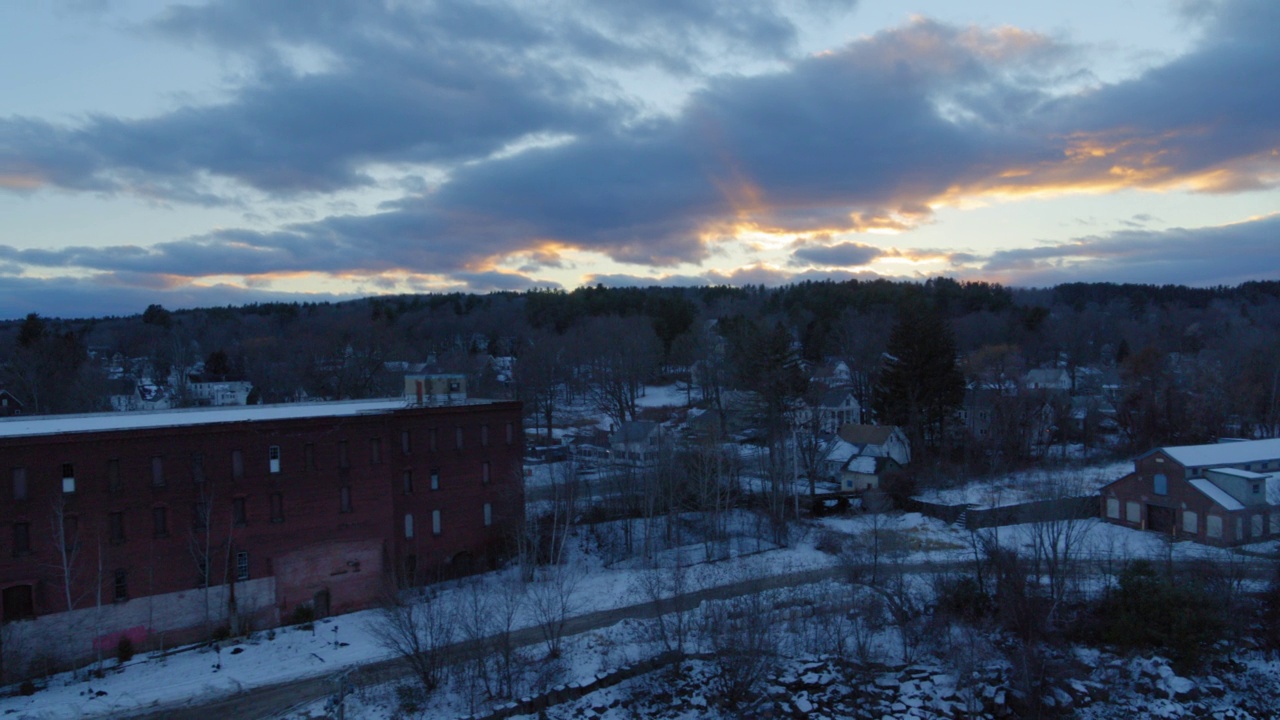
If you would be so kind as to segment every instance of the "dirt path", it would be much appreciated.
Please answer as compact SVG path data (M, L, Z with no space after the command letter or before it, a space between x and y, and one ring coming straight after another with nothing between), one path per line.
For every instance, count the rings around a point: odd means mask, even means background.
M176 704L160 705L140 711L114 715L109 717L143 720L205 720L209 718L264 719L285 716L293 709L322 700L335 692L339 673L306 678L256 688L196 705ZM830 567L751 579L684 594L663 603L663 611L688 611L708 600L720 600L772 589L810 584L840 576L845 570L839 567ZM575 635L610 626L627 619L646 619L658 616L658 608L652 601L638 604L588 613L571 618L566 622L564 636ZM355 681L387 681L402 678L407 674L399 658L370 663L349 671ZM540 643L544 639L538 626L514 631L513 638L517 646L524 647ZM467 644L459 643L447 649L451 655L464 652Z

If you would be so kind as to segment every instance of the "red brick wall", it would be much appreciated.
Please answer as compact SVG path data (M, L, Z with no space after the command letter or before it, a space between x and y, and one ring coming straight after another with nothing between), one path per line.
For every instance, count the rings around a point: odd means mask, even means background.
M1172 534L1205 543L1226 545L1234 543L1234 515L1223 510L1186 481L1185 468L1161 451L1156 451L1135 461L1135 471L1102 489L1101 497L1101 517L1111 522L1129 527L1149 529L1151 506L1172 509L1174 526ZM1206 516L1211 512L1223 518L1223 538L1209 538L1206 531ZM1194 511L1197 516L1197 532L1191 536L1183 530L1183 511ZM1112 519L1107 516L1107 500L1110 496L1120 500L1120 519ZM1128 522L1126 504L1131 501L1139 503L1141 520L1137 523ZM1167 494L1156 495L1154 476L1163 473L1167 479Z
M433 562L466 551L481 557L522 514L523 498L519 470L524 442L518 403L415 408L371 415L251 422L0 439L0 589L18 584L33 584L36 614L65 610L54 531L54 503L65 496L67 517L75 517L80 541L72 594L77 608L93 605L99 553L104 571L101 583L104 601L113 599L115 570L126 570L129 598L194 588L198 575L193 549L203 544L204 532L194 529L195 505L202 497L210 501L213 584L220 584L235 568L235 552L248 552L251 578L272 576L274 560L308 547L377 541L389 556L389 567L403 566L402 553L413 551ZM14 523L29 524L31 554L14 557ZM26 467L28 499L14 501L11 480L13 467ZM417 546L404 543L402 515L411 510L417 517ZM76 491L62 496L62 463L75 465ZM110 514L123 514L124 542L110 542ZM166 508L167 536L153 534L153 508ZM430 534L430 509L441 509L443 525L439 538ZM162 458L164 486L152 484L152 457ZM283 522L271 521L271 495L283 498ZM280 447L280 473L269 473L268 447ZM193 481L192 456L203 455L204 484ZM232 450L243 452L243 478L232 477ZM440 469L443 489L432 494L427 488L431 469ZM414 473L415 492L405 496L401 483L406 468ZM109 489L108 466L118 459L119 489ZM482 503L493 502L493 527L483 528ZM340 512L340 493L343 486L350 487L351 512ZM243 500L246 523L233 524L235 501ZM489 461L493 472L489 485L482 483L482 462ZM411 435L410 454L402 453L401 434L406 429ZM454 428L462 427L464 444L460 451L454 447ZM429 428L438 428L438 449L430 451ZM340 442L347 441L347 468L340 464ZM374 462L372 438L380 440L380 462ZM512 444L506 444L506 423L513 423ZM489 426L487 447L480 443L483 425ZM315 467L303 462L311 445ZM362 602L354 597L344 604L356 607Z

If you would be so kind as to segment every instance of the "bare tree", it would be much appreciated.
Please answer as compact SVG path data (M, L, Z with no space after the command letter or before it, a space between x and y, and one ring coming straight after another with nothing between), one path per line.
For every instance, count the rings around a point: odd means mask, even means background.
M395 655L412 673L419 683L419 689L426 695L437 688L442 679L443 671L447 664L446 647L452 639L454 624L453 615L432 589L388 594L376 619L371 622L370 631L380 645Z
M527 604L543 637L548 658L557 658L561 655L563 635L567 621L577 610L582 602L577 593L583 574L582 569L574 564L550 565L542 569L541 578L528 586Z
M1038 578L1042 576L1047 579L1050 599L1049 619L1053 620L1057 610L1061 605L1076 575L1076 557L1087 536L1096 524L1096 519L1083 517L1076 513L1073 503L1090 501L1082 498L1086 495L1085 479L1075 472L1043 476L1040 483L1042 504L1033 509L1031 521L1022 527L1032 551L1032 569Z
M768 618L771 608L762 592L753 592L733 599L705 605L702 612L702 631L712 653L714 671L710 685L721 706L740 717L749 717L766 697L760 691L765 680L778 662L780 641L777 625Z

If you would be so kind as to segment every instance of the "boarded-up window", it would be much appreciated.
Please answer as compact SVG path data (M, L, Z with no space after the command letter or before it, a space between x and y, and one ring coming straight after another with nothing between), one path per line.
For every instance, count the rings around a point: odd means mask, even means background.
M165 479L163 465L163 458L159 456L153 456L151 459L151 481L153 487L162 487L166 484Z
M122 544L125 540L125 532L122 512L111 512L109 516L108 531L109 529L109 542L112 544Z
M1197 513L1193 511L1183 511L1183 532L1190 534L1194 534L1198 533L1198 520Z
M402 454L408 455L411 454L411 431L406 429L401 431L401 446Z
M438 470L432 470L430 480L430 490L440 490L440 476Z
M482 464L482 483L487 484L491 481L490 466L490 461L484 461Z
M1107 498L1106 503L1106 509L1107 517L1113 519L1120 519L1120 503L1119 498Z
M414 536L414 520L413 515L407 513L404 517L404 533L406 539L412 539Z
M119 461L116 457L108 460L107 469L107 488L109 493L116 494L121 491L121 484L119 466Z
M247 513L246 498L242 497L237 497L232 499L232 512L233 522L235 526L242 526L247 525Z
M507 445L513 444L514 440L514 423L511 422L507 422L505 432L505 441Z
M340 512L345 513L353 512L350 486L342 486L340 489Z
M342 440L338 442L339 460L339 467L345 469L349 467L349 448L348 441Z
M1263 537L1264 533L1264 515L1260 514L1257 514L1251 517L1251 536L1255 538Z
M434 452L438 450L438 429L433 427L429 429L429 447L430 451Z
M1131 523L1141 523L1141 507L1139 503L1131 501L1126 503L1126 520Z
M154 537L161 538L168 536L167 517L167 509L163 506L152 507L153 527L153 533Z
M438 510L432 510L432 533L437 536L441 534L441 512Z
M243 453L241 449L236 449L231 452L232 468L232 477L237 480L244 478L244 468Z
M489 444L489 427L487 424L481 425L480 436L481 437L480 442L481 446L487 447Z
M492 525L492 508L491 503L484 503L483 508L483 524L487 527Z
M1167 476L1163 474L1156 474L1153 479L1154 485L1154 493L1158 495L1167 495L1168 489Z
M1206 516L1206 533L1208 537L1218 539L1222 538L1223 534L1223 517L1216 515L1210 514Z
M403 492L410 495L413 491L413 476L411 468L403 471L402 478Z
M198 453L192 455L191 465L193 482L197 484L205 482L203 455Z
M370 447L370 462L375 465L382 463L382 446L380 438L371 438L369 443Z
M457 450L462 450L464 446L464 432L462 426L455 427L455 446Z
M30 537L30 527L29 523L23 522L18 522L13 524L13 554L16 556L26 555L31 552Z
M1244 539L1244 518L1237 516L1235 519L1235 540L1240 540Z

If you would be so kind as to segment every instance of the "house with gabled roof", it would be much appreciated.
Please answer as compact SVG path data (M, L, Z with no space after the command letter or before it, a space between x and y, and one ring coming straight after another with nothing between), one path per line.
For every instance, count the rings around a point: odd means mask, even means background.
M23 405L13 394L6 390L0 389L0 417L6 417L21 414Z
M1103 518L1114 524L1164 533L1175 537L1214 545L1229 546L1280 537L1280 438L1248 441L1224 441L1212 444L1156 448L1136 458L1134 471L1100 489Z
M910 462L910 443L901 429L895 426L875 426L850 423L842 426L836 436L828 446L823 457L823 464L829 477L838 482L842 492L860 492L879 487L886 474L899 471Z
M612 458L615 463L637 466L650 466L657 462L663 433L661 424L653 421L629 421L621 424L619 428L610 435L610 442Z

